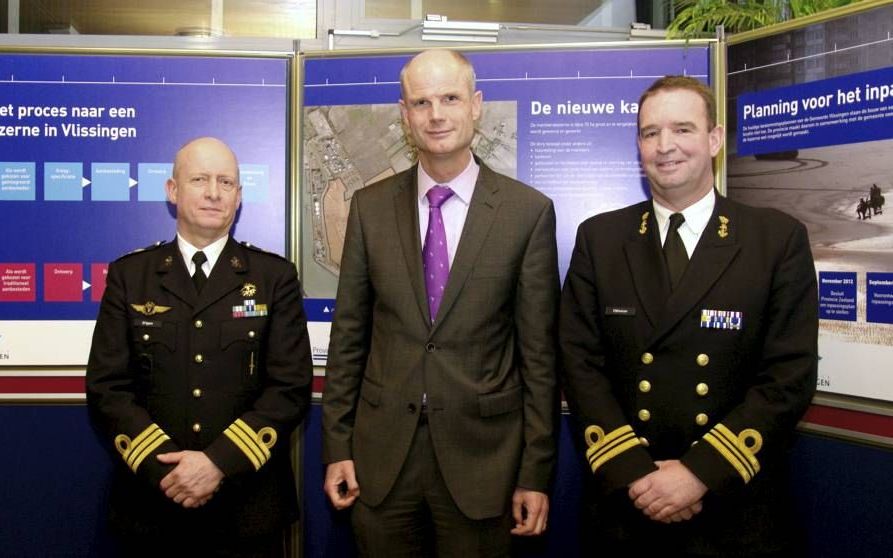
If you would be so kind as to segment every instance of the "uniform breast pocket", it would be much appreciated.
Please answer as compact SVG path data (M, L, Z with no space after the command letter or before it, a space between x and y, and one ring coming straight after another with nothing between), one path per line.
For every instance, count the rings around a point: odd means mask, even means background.
M221 323L220 334L220 356L219 369L222 374L222 387L229 388L236 391L249 390L256 388L259 384L259 379L264 373L263 351L262 350L265 337L266 318L252 318L233 320Z
M133 348L133 365L136 371L155 393L166 393L175 389L168 382L169 378L165 377L164 372L172 368L176 350L176 343L177 323L141 320L131 326L131 340Z

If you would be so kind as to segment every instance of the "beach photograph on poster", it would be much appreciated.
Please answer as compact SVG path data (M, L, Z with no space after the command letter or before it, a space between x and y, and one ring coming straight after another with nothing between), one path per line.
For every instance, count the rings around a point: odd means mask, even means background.
M893 27L893 8L887 7L729 46L727 191L730 198L752 205L773 207L795 216L807 226L818 273L820 314L820 362L819 391L893 401L893 375L888 364L893 358L893 211L889 203L893 198L893 125L893 44L887 31Z

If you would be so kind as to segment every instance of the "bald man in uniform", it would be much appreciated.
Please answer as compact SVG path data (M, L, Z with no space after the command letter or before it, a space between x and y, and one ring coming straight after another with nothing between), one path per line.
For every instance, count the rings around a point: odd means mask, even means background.
M200 138L187 143L176 155L172 177L166 182L167 200L177 208L177 239L126 255L109 265L107 284L98 316L87 369L87 402L101 439L118 458L111 496L111 521L120 538L122 553L129 556L185 555L208 556L282 556L284 529L295 519L298 507L289 453L290 436L307 411L312 370L306 324L295 266L281 257L235 241L229 236L241 199L238 162L229 147L215 138Z

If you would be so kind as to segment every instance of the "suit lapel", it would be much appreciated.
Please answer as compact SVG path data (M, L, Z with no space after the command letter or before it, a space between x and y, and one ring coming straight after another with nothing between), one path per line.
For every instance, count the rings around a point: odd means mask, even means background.
M160 261L155 271L162 276L160 281L161 287L183 301L191 307L196 306L197 294L184 262L175 237L173 241L159 248Z
M637 206L635 221L630 223L630 227L634 230L623 244L634 287L647 317L652 326L656 325L664 311L669 294L668 281L660 241L658 226L650 200Z
M458 245L436 321L433 325L432 332L437 328L456 301L476 261L492 225L501 200L496 178L491 170L478 161L480 170Z
M431 324L424 280L421 253L421 244L418 219L417 178L417 164L405 173L405 180L398 188L394 198L394 206L398 231L408 275L414 292L417 304L426 324Z
M197 314L243 284L244 280L244 275L248 272L249 264L246 251L235 241L230 236L208 279L197 299L193 312Z
M723 197L717 194L713 213L701 237L678 287L667 300L665 311L651 341L655 341L664 335L689 313L715 284L726 270L740 249L737 237L737 216L734 207Z

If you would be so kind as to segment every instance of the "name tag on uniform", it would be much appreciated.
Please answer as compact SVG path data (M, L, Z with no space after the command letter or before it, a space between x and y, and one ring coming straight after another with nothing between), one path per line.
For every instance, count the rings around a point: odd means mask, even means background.
M605 316L636 316L636 307L609 306L605 306Z
M133 322L133 326L137 327L158 328L162 328L162 322L158 321L154 321L141 319L135 319Z
M741 330L743 325L743 313L740 311L720 310L702 309L701 313L700 324L701 328L736 330Z

